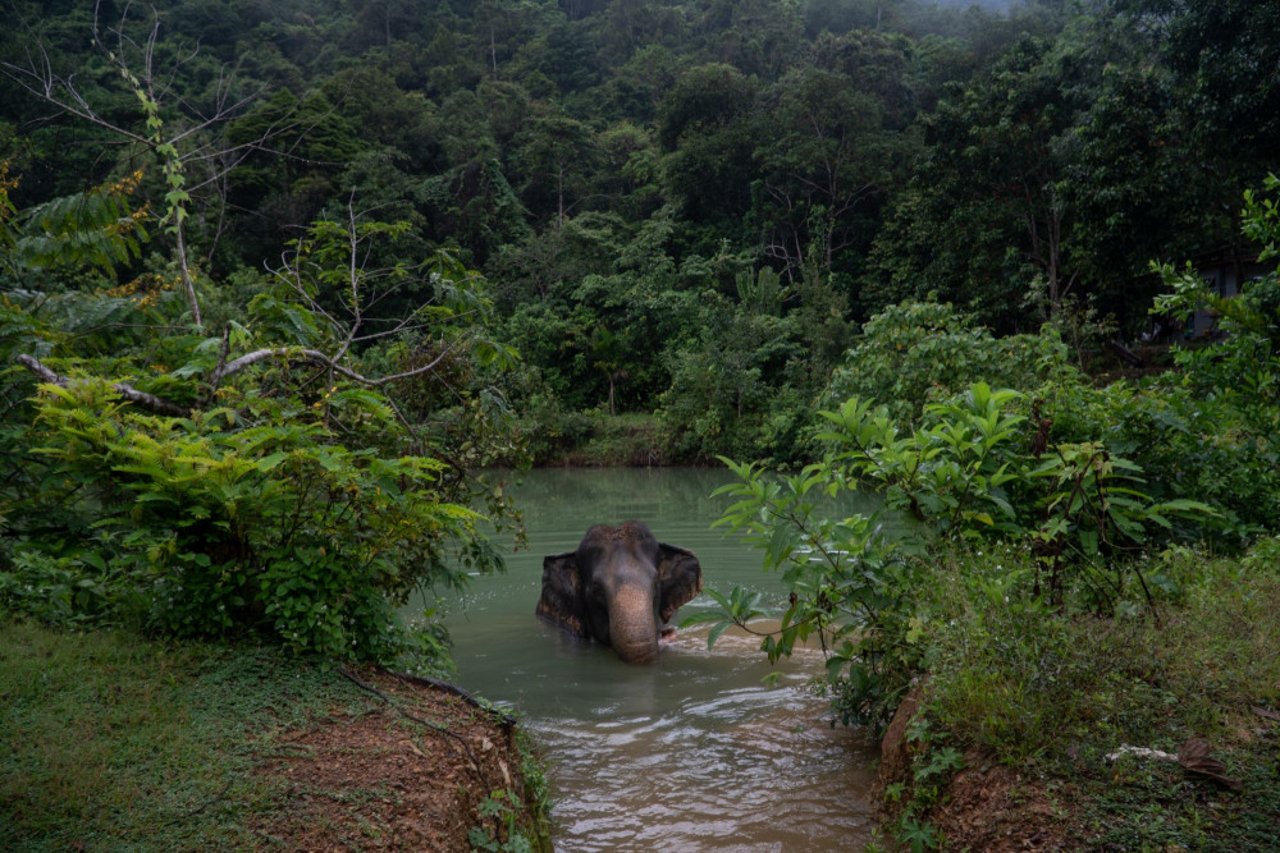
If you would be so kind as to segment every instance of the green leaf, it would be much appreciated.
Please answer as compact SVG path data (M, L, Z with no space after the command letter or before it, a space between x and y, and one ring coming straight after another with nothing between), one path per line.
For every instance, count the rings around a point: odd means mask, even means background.
M711 649L722 634L735 624L728 620L717 623L710 631L707 640L707 648Z
M282 462L289 457L289 453L282 451L278 451L258 460L255 467L260 471L265 472L271 471Z

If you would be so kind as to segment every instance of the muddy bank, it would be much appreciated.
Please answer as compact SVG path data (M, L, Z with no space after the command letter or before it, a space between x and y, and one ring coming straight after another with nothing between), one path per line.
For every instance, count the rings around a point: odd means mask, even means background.
M1273 850L1280 821L1280 778L1274 756L1280 753L1280 713L1257 706L1229 711L1227 733L1211 742L1196 737L1177 754L1128 746L1109 753L1084 743L1070 748L1066 764L1031 759L1017 765L1002 764L980 749L965 749L960 769L933 775L928 770L942 743L952 739L931 722L932 733L921 739L918 723L927 713L928 684L917 685L903 700L883 738L881 763L874 793L885 835L918 833L929 836L927 846L945 850L1019 851L1138 850L1127 822L1136 818L1149 824L1146 831L1175 838L1159 849ZM1198 833L1192 838L1182 824L1198 826ZM921 744L932 737L933 747Z
M264 756L258 770L278 793L272 807L251 826L259 837L282 848L317 850L371 848L465 851L508 843L519 833L536 849L550 849L538 782L541 773L526 762L518 744L514 720L439 686L368 667L344 672L350 680L379 702L361 713L339 711L272 738L272 754Z

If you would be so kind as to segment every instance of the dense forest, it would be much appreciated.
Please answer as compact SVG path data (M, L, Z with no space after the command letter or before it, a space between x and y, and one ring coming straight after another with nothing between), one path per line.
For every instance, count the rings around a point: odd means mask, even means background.
M660 412L662 458L696 462L717 453L804 457L799 431L863 321L905 298L947 301L996 333L1033 332L1050 320L1082 348L1142 333L1158 282L1149 262L1211 257L1238 264L1254 257L1236 227L1240 196L1280 160L1280 22L1270 4L1157 0L1015 3L1006 11L918 2L642 2L386 3L161 3L153 10L122 4L16 4L6 39L0 132L18 211L74 195L140 170L130 203L156 217L166 212L166 162L181 178L185 273L203 300L241 306L314 221L406 223L377 249L379 264L414 263L439 251L487 278L493 336L518 350L522 365L494 389L523 418L535 452L548 457L584 439L594 427L578 413ZM104 272L96 286L124 285L160 268L164 253L155 244ZM373 309L384 319L405 313L413 297L402 291Z
M790 595L786 612L765 614L752 592L709 589L709 638L775 616L761 647L774 660L817 635L827 662L823 684L840 721L883 729L907 695L921 698L904 775L886 788L896 841L913 849L937 848L944 782L976 755L1063 781L1072 822L1104 849L1269 849L1280 809L1271 721L1280 711L1280 178L1280 4L1232 0L1017 0L975 3L916 0L267 0L9 3L0 62L0 617L76 629L101 626L165 637L260 638L300 653L443 670L449 648L430 594L502 565L490 524L521 537L504 472L534 463L726 464L733 477L720 523L753 540ZM1225 806L1181 794L1158 801L1169 820L1147 820L1101 757L1121 742L1177 746L1207 733L1228 745L1245 783L1195 751L1196 771L1243 794ZM829 519L834 499L852 490L876 493L876 511ZM398 608L425 589L424 623L405 627Z
M1273 168L1280 159L1280 11L1271 4L1153 0L1017 3L1004 10L913 2L307 2L289 3L15 4L1 53L4 419L6 559L37 581L10 581L10 602L55 585L63 614L111 613L198 634L262 623L297 647L380 657L400 641L385 633L388 598L499 562L477 519L512 517L504 490L476 473L489 466L564 459L594 441L605 462L710 461L716 456L798 465L832 452L815 412L878 401L905 431L927 425L936 406L977 383L1015 390L1038 447L1102 441L1149 475L1151 500L1211 500L1181 537L1205 536L1209 506L1224 520L1215 535L1241 544L1277 518L1272 367L1277 343ZM1104 342L1149 336L1158 293L1166 330L1210 306L1222 317L1211 348L1189 348L1159 393L1094 385L1087 372ZM1234 267L1243 297L1202 289L1196 263ZM329 610L325 597L359 578L364 598ZM886 466L849 476L901 490Z

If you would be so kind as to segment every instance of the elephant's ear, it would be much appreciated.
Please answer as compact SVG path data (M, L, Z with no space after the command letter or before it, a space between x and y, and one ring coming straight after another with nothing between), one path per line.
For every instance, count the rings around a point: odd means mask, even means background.
M697 595L702 590L702 573L699 560L693 552L683 548L660 543L659 547L658 580L660 593L659 616L664 623L668 622L678 609Z
M536 610L537 615L547 619L581 637L588 636L583 598L581 590L581 579L576 560L576 551L544 557L543 566L542 591Z

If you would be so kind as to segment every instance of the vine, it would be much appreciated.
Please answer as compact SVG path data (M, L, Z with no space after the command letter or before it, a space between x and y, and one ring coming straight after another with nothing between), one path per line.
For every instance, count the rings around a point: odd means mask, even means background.
M184 293L195 327L203 328L200 306L188 260L183 226L188 215L187 204L190 200L181 156L174 141L164 137L164 121L160 114L160 105L149 89L115 52L107 50L108 57L117 67L121 76L133 91L140 104L145 118L146 138L159 161L166 184L165 202L166 210L160 221L166 232L174 237Z

